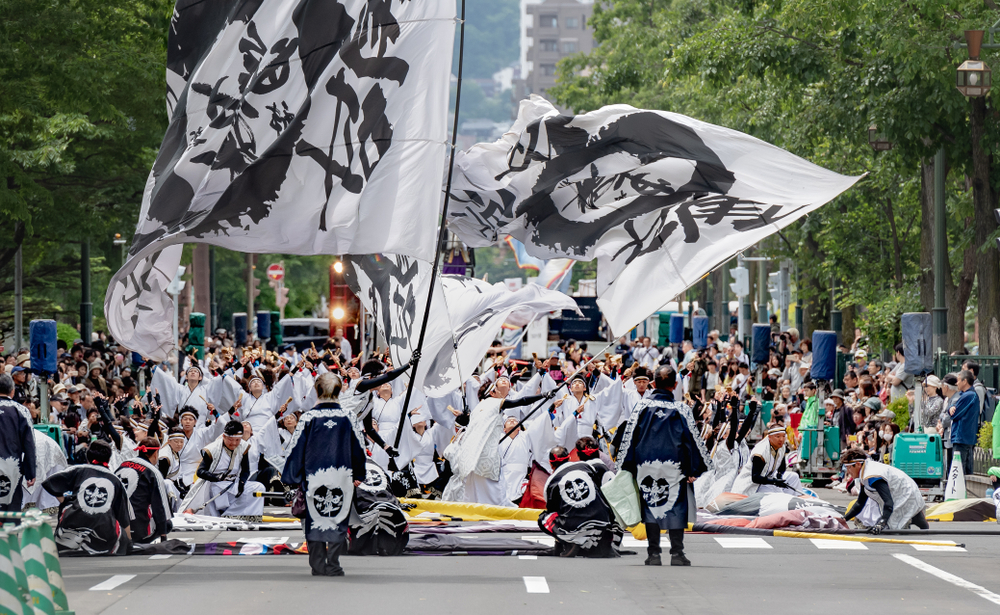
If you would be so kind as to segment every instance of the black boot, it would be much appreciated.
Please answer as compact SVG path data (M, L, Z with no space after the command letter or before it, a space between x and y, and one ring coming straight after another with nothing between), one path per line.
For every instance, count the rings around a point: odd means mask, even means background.
M327 558L327 576L334 576L338 577L345 576L345 572L339 563L339 555L345 548L346 545L343 541L338 543L328 543Z
M671 557L671 566L690 566L691 562L685 557L683 545L684 529L670 529L668 533L671 545L670 551Z
M646 566L662 566L660 540L661 537L659 525L646 522L645 527L647 535L647 541L648 545L647 550L648 556L645 562Z

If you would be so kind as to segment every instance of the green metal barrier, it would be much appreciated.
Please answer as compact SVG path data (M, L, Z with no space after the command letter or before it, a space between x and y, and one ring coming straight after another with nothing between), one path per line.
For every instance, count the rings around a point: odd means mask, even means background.
M935 361L935 374L939 376L960 371L965 361L974 361L980 365L979 379L989 388L997 389L1000 382L1000 356L958 355L939 354Z
M0 513L0 520L19 520L19 524L5 523L0 531L0 613L15 615L73 615L69 608L57 552L49 517L36 510L25 513Z

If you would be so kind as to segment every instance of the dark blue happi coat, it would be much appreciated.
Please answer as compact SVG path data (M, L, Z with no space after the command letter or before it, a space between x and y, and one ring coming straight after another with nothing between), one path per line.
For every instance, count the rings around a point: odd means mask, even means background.
M693 495L688 487L687 478L699 476L709 469L710 458L701 441L695 436L696 430L690 408L682 403L674 402L672 392L654 390L651 396L636 407L629 418L622 441L620 457L620 466L634 475L639 491L643 522L656 524L662 529L681 529L687 526L689 498L693 504Z
M364 481L366 456L358 438L350 412L334 402L324 402L303 414L290 442L289 452L281 478L282 483L301 486L305 494L306 509L305 532L306 540L339 543L347 539L348 520L354 494L354 480Z
M34 437L33 430L29 419L24 417L28 410L8 398L0 398L0 511L13 512L21 512L21 489L22 479L34 479L36 467Z

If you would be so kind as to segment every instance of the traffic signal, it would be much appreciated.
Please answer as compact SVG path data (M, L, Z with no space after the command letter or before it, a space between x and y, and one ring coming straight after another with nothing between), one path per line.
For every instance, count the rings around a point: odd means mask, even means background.
M737 267L729 271L734 281L730 285L732 292L738 297L745 297L749 295L749 272L747 268L743 267Z
M278 285L276 292L276 304L279 308L287 306L288 301L288 297L289 289L282 285Z
M254 299L260 295L260 287L259 289L260 280L256 276L252 275L251 280L253 288L253 293Z
M782 284L782 275L780 271L768 274L768 291L771 297L772 302L774 306L774 311L778 311L778 309L782 304L782 295L783 291Z

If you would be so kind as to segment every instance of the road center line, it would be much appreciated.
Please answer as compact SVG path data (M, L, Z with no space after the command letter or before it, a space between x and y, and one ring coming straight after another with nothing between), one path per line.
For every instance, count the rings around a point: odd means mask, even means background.
M980 586L940 569L930 565L914 557L904 554L894 553L894 557L912 566L957 586L968 590L1000 606L1000 595L994 593Z
M523 578L527 593L549 593L549 589L545 577L524 576Z
M137 575L114 575L109 579L90 588L90 591L104 591L111 590L125 583L134 578Z

